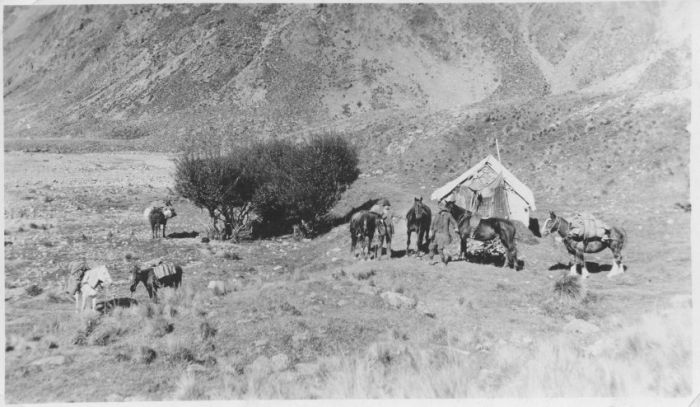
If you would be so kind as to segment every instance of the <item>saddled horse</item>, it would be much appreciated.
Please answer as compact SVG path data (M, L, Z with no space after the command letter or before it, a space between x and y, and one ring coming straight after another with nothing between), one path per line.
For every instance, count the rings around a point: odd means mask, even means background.
M366 210L361 210L353 215L350 220L351 247L350 250L354 256L356 250L357 242L360 241L361 247L361 252L366 260L372 249L372 242L374 235L377 230L377 224L381 221L381 217L378 215Z
M167 201L163 203L154 202L144 210L144 219L150 224L152 233L152 238L157 238L161 236L165 238L166 237L165 232L168 219L174 218L177 215L175 210L170 201Z
M624 246L626 239L626 232L620 227L612 226L610 229L610 239L603 241L598 237L585 240L575 240L567 235L571 226L569 222L562 217L558 216L553 212L550 212L550 217L543 222L541 233L544 236L554 232L558 233L572 259L570 274L575 275L579 265L582 269L582 277L586 278L589 274L584 261L584 253L598 253L608 248L612 251L614 258L614 263L607 277L610 278L625 271L622 262L622 256L621 251Z
M178 265L171 265L174 267L175 273L158 278L155 272L155 267L150 267L142 269L137 265L134 265L131 270L131 276L130 291L132 295L135 291L139 283L141 283L145 286L149 296L152 299L157 296L157 291L160 286L166 287L179 288L182 281L182 268Z
M411 235L414 231L417 235L416 251L418 252L422 249L426 249L428 244L431 221L432 214L430 208L422 202L422 197L420 198L414 198L414 201L413 205L406 214L407 234L407 239L406 254L409 253Z
M91 308L94 312L96 309L96 297L100 289L107 287L112 284L112 279L105 264L86 271L81 281L80 290L75 295L76 312L80 312L85 309L86 302L88 297L92 300ZM80 297L82 294L82 306L80 306Z
M485 242L498 238L503 246L506 250L506 260L509 267L518 270L522 267L517 256L517 250L515 238L516 228L510 220L499 218L481 218L475 215L470 211L463 209L452 203L447 206L453 216L457 221L459 226L460 244L460 254L467 258L466 252L468 239L473 239Z

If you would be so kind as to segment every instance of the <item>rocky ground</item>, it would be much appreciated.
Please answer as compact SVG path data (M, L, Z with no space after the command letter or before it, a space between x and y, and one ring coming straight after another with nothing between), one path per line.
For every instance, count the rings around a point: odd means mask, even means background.
M624 251L628 272L611 280L604 277L612 259L610 252L587 257L592 272L581 301L558 301L553 289L569 259L557 241L520 234L518 246L526 267L521 271L456 261L444 268L420 257L405 256L405 222L396 219L395 258L376 261L358 261L350 255L346 224L316 238L296 241L289 237L241 243L202 242L206 215L183 200L174 199L178 215L167 224L171 238L152 240L141 210L152 200L171 196L172 156L154 153L125 153L65 154L6 152L5 157L5 257L6 393L8 402L155 400L176 398L257 397L330 397L347 394L330 372L348 370L347 361L359 355L380 360L425 351L463 355L473 377L468 391L448 393L443 396L512 394L517 374L498 363L508 351L530 361L551 338L567 337L586 346L598 345L624 327L637 326L642 316L690 306L690 276L689 212L671 208L660 221L674 230L662 242L645 234L646 220L624 224L630 234L630 244ZM177 292L164 292L158 305L151 304L141 286L134 296L139 305L102 314L75 315L73 302L61 290L68 260L79 258L108 265L116 284L100 296L101 300L129 298L127 267L131 262L162 256L184 265L184 287ZM360 178L335 209L340 212L380 195L390 198L399 217L408 209L416 190L376 175ZM660 394L676 396L687 390L681 375L680 388L657 390ZM624 395L625 389L597 391L592 395ZM224 291L207 289L213 280L226 287ZM672 367L689 373L689 365Z

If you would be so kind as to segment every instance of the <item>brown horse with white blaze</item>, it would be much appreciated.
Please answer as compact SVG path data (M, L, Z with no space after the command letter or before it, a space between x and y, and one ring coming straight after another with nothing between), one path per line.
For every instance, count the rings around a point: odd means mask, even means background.
M610 238L604 241L597 237L586 240L575 240L568 236L569 231L571 226L570 222L550 211L550 217L544 221L541 232L542 236L555 232L559 234L568 252L572 257L570 274L576 275L578 266L582 266L582 277L586 278L589 274L584 261L584 253L598 253L608 248L612 251L614 258L614 263L607 277L610 278L618 274L624 273L625 269L622 263L622 256L621 251L623 248L627 237L625 231L620 227L612 226L610 229Z

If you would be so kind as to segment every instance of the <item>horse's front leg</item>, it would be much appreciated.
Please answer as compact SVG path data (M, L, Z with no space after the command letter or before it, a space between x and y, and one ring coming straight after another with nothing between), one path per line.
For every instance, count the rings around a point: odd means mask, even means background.
M585 279L588 278L589 274L590 274L586 268L583 250L576 250L574 255L575 261L575 266L580 265L581 267L581 277ZM575 273L575 268L574 271Z
M424 240L425 242L425 232L422 227L415 233L417 234L416 251L416 255L419 256L425 251Z
M624 267L622 263L622 257L620 249L611 247L614 257L613 265L611 271L608 273L607 278L611 278L616 275L624 273Z
M95 311L96 309L96 305L97 301L96 296L93 296L92 299L92 311Z
M409 251L411 237L412 231L411 233L410 228L407 232L407 238L406 251L406 255L407 257L410 253L410 249Z
M80 311L80 293L78 292L74 294L75 302L75 307L76 313L79 313Z
M586 279L587 278L588 278L590 274L586 267L586 265L582 255L581 254L580 263L582 266L582 278Z
M569 249L570 259L570 275L576 275L579 273L577 272L578 260L576 251L573 247Z
M465 262L467 258L466 255L466 240L460 235L459 234L460 244L460 251L459 256L460 258L465 260Z

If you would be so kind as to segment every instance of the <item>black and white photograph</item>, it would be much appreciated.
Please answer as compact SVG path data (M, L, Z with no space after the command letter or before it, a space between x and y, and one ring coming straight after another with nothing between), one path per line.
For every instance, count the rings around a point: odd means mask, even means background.
M691 259L699 236L691 221L698 185L690 164L698 157L690 119L697 86L698 7L693 0L668 1L319 3L136 3L4 2L2 31L4 264L4 404L192 402L253 400L347 402L514 401L588 401L592 405L650 405L700 406L698 312L692 307L698 284Z

